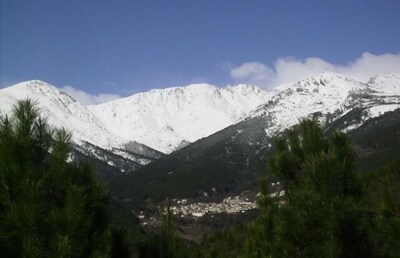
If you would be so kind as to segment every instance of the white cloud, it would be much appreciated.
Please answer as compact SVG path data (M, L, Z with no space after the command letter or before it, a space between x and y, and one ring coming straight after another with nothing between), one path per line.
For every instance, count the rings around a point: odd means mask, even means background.
M75 99L83 104L87 105L91 105L98 104L121 98L121 96L117 94L99 93L101 94L96 95L92 95L86 92L68 85L62 88L63 92L64 91Z
M257 84L261 84L268 83L270 79L274 76L274 71L269 67L259 62L248 62L243 64L238 67L231 69L230 73L232 77L233 78L237 81L248 82L248 83Z
M362 81L368 81L371 76L387 73L400 73L400 54L389 54L375 55L365 52L361 57L344 65L336 65L319 58L314 57L303 59L298 59L291 57L280 58L275 61L273 68L259 62L250 62L244 63L237 67L233 67L230 71L230 75L235 82L256 84L262 86L271 88L280 85L284 83L296 81L304 79L310 76L314 76L326 71L329 71L343 74L352 78L358 79Z

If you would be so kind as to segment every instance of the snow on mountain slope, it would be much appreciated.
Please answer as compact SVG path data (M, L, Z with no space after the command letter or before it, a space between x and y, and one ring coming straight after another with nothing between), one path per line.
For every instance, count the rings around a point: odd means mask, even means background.
M391 73L389 74L385 74L378 76L373 77L369 80L368 85L376 92L372 93L377 97L384 98L383 105L379 105L373 106L368 108L368 116L372 118L372 117L376 117L380 116L389 111L392 111L396 109L400 108L400 75ZM389 104L391 103L398 103L396 104Z
M275 95L264 105L251 112L249 118L262 116L266 117L268 127L265 129L267 136L272 136L277 133L298 123L299 119L312 116L320 117L324 123L328 119L334 119L343 115L357 107L361 107L366 110L365 119L376 116L400 107L400 91L399 93L400 81L398 75L385 75L372 78L368 83L363 83L346 77L342 75L329 72L326 72L318 76L311 77L296 83L289 87L285 86L281 92ZM352 130L361 124L351 126Z
M85 141L92 143L103 148L108 148L122 146L124 140L107 131L87 107L76 101L66 93L47 83L37 80L32 81L23 82L13 86L6 88L0 90L0 102L1 104L0 113L6 114L10 112L13 106L19 100L29 98L37 101L42 115L48 118L48 122L52 125L58 127L63 127L72 132L73 141L77 143Z
M266 102L273 94L254 86L242 85L219 88L206 84L196 84L183 87L176 87L136 94L129 97L94 106L89 106L89 108L105 126L108 130L128 141L134 140L161 151L165 153L169 153L187 143L209 135L237 122L257 106Z
M378 91L391 95L400 95L400 75L391 73L389 74L384 74L379 76L375 76L371 78L367 84Z
M140 155L156 158L162 155L151 148L167 153L179 148L188 143L210 135L242 120L265 115L267 136L271 136L275 133L296 124L300 118L314 115L325 121L338 118L357 107L363 107L365 119L377 116L400 107L400 76L396 74L387 74L373 77L368 83L362 83L338 74L328 72L299 82L284 85L268 92L255 86L242 85L220 88L207 84L196 84L183 87L176 87L136 94L129 97L94 106L85 106L77 102L64 92L49 84L39 81L31 81L22 83L0 90L0 114L9 112L18 99L31 98L38 101L43 114L52 125L65 128L72 132L74 141L78 143L87 142L110 151L119 149L129 151L125 153L113 153L122 157L132 153L139 155L130 157L132 161L145 164L151 160L141 161ZM348 129L355 128L360 124L348 125ZM140 146L140 142L152 148Z

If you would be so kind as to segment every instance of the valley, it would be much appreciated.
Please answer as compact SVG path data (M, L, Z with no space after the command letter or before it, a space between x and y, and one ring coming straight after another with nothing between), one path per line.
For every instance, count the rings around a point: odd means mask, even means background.
M357 154L356 161L362 170L368 171L398 156L400 143L400 76L393 74L375 76L365 83L333 73L322 74L269 91L251 85L241 85L222 88L204 84L156 90L94 106L84 106L62 91L42 81L31 81L0 90L1 114L8 114L17 100L29 97L36 101L51 125L63 127L72 132L74 144L72 159L94 163L98 174L108 186L112 199L111 204L122 211L123 220L133 220L136 215L142 225L158 226L160 205L168 198L173 201L173 213L190 232L189 224L199 220L211 221L214 216L241 214L245 217L247 211L256 209L257 182L258 178L269 174L268 160L275 150L273 139L296 124L303 118L313 118L320 122L327 137L335 131L346 132L354 144ZM205 231L211 233L214 229L210 228ZM243 197L246 192L251 194Z

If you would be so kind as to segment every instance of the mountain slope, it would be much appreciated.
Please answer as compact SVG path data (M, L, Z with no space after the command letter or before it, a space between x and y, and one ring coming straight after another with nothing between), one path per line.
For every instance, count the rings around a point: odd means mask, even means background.
M73 133L73 140L79 143L84 142L88 142L104 148L108 148L114 146L122 146L124 141L104 128L98 120L87 107L81 104L64 92L49 84L41 81L36 80L27 82L20 83L11 87L0 90L0 101L2 104L1 112L8 113L17 100L29 98L37 101L42 115L48 118L50 124L54 126L66 128Z
M42 112L53 126L64 127L73 133L75 148L84 155L99 159L123 171L133 171L163 156L162 153L138 142L146 143L159 150L169 152L240 121L239 126L230 127L195 145L205 149L214 144L222 149L213 151L218 158L222 155L220 151L230 152L222 148L220 136L226 137L241 144L240 148L249 152L248 145L264 148L270 144L265 141L285 129L297 123L300 118L310 116L318 117L325 125L335 123L342 130L349 131L359 127L367 120L399 107L400 83L400 75L388 74L374 77L366 84L332 73L326 73L293 84L283 86L273 92L269 92L253 86L240 85L232 87L220 88L205 84L192 85L185 87L177 87L137 94L130 97L95 106L84 106L62 91L51 85L40 81L30 81L0 90L0 113L5 114L10 112L12 106L17 100L29 97L37 100ZM348 113L357 114L353 119L339 124ZM187 156L190 148L185 148L185 159L190 160Z
M259 105L265 103L273 94L254 86L240 85L232 87L220 88L206 84L196 84L185 87L176 87L160 90L154 90L129 97L94 106L88 107L105 126L110 131L129 141L135 140L165 153L169 153L188 143L209 135L239 121L244 116Z
M120 169L122 171L132 171L164 155L159 151L170 152L200 138L204 137L235 123L258 105L264 103L272 94L254 86L239 85L233 87L219 88L205 84L192 85L185 87L177 87L161 90L154 90L111 102L95 106L85 106L76 101L70 96L61 90L47 83L36 80L22 83L0 90L0 114L6 114L10 112L13 105L20 99L31 98L38 102L42 115L48 118L50 124L56 127L63 127L72 132L75 148L85 155L90 155ZM128 159L120 162L116 159ZM109 155L110 151L114 155ZM150 147L146 146L146 142Z
M332 120L336 119L357 107L371 108L366 115L366 117L372 117L377 115L376 112L393 110L399 107L400 83L400 77L394 75L383 84L372 83L370 84L365 84L338 74L327 72L315 77L311 77L299 82L293 84L292 86L273 96L269 102L253 111L247 119L259 116L263 117L270 122L266 130L267 135L273 135L298 123L299 119L310 116L312 114L320 118L322 123L328 123ZM392 91L388 95L387 85L398 85L390 87ZM375 77L375 81L379 81L381 77ZM355 129L350 127L347 129Z
M385 74L377 76L372 77L367 83L369 85L373 88L380 92L384 94L391 95L400 95L400 74L396 74L390 73L389 74Z
M75 144L75 148L83 154L95 157L111 164L121 170L128 171L132 171L137 168L148 163L162 155L161 153L141 144L126 141L118 136L107 130L86 106L79 103L66 93L47 83L37 80L17 84L11 87L5 88L0 90L0 115L9 114L13 106L19 100L29 98L37 102L40 109L41 115L47 118L50 125L58 128L63 127L72 133L72 139ZM119 166L115 165L117 163L130 165ZM113 159L107 153L113 153Z
M297 124L301 117L314 117L320 120L328 135L335 130L347 131L357 146L360 154L369 146L383 142L385 137L391 135L394 145L400 144L400 140L396 135L400 134L400 89L400 78L395 76L389 80L393 86L389 95L384 87L373 83L365 84L331 73L326 73L294 84L273 97L267 104L261 106L240 122L183 148L140 169L134 174L117 178L109 186L119 195L140 200L152 198L156 200L160 200L168 196L172 198L177 197L183 198L193 196L200 196L202 192L236 193L246 189L254 189L257 177L266 173L268 156L273 152L273 138L285 129ZM396 153L394 149L381 156L379 148L375 155L367 157L373 159L378 155L380 160L393 158ZM386 144L382 149L389 149L393 147ZM359 161L366 163L361 154ZM379 131L385 132L385 135L379 135Z

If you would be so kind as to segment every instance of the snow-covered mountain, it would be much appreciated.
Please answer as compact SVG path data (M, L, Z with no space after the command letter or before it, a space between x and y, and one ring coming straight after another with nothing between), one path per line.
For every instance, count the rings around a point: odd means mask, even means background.
M169 153L188 143L209 135L237 122L258 106L264 103L271 97L272 93L254 86L242 85L219 88L206 84L196 84L183 87L176 87L160 90L152 90L148 92L136 94L129 97L94 106L89 106L89 108L108 130L128 141L137 141L165 153Z
M343 129L348 131L361 125L364 121L400 107L400 74L387 74L373 77L368 82L364 83L330 72L279 87L272 91L267 91L255 86L241 85L220 88L206 84L196 84L183 87L175 87L141 93L99 105L89 106L82 105L60 89L41 81L28 81L0 90L0 114L7 114L18 99L32 98L38 102L43 114L53 126L64 127L73 133L73 139L82 153L91 154L113 166L119 157L130 161L123 166L135 168L148 163L152 160L161 157L162 153L169 153L189 143L212 134L236 123L261 117L267 138L297 123L301 117L317 116L324 122L333 122L358 107L363 110L362 119L346 124Z
M29 98L37 102L42 116L46 117L51 125L58 128L63 127L72 133L72 139L75 144L75 148L82 153L94 157L103 161L110 165L118 167L115 163L120 157L127 160L124 164L128 163L131 169L135 169L143 165L147 164L154 159L160 157L160 153L146 146L133 142L129 142L107 130L92 112L86 107L61 90L47 83L38 80L34 80L17 84L0 90L0 115L9 114L18 100Z
M64 127L73 133L74 140L78 143L87 142L106 149L117 148L122 148L129 142L138 142L165 153L168 153L188 143L211 134L237 122L255 108L264 103L271 97L272 93L254 86L245 85L229 86L225 88L219 88L206 84L197 84L184 87L176 87L140 93L129 97L94 106L85 106L76 101L65 92L45 82L35 80L22 83L0 90L0 100L2 104L0 111L7 114L18 99L31 98L38 101L44 115L48 118L50 123L58 127Z
M400 74L396 74L391 73L387 74L384 74L379 76L375 76L370 79L367 83L367 84L377 91L388 95L400 95Z
M141 195L147 198L162 200L168 197L172 198L201 197L205 194L238 194L243 191L256 189L257 178L269 172L268 160L274 153L274 138L286 129L298 123L300 118L311 117L319 119L327 136L336 131L345 131L354 145L359 163L365 164L364 168L371 169L398 156L400 137L400 76L392 74L375 77L365 84L335 73L323 73L323 74L281 87L281 91L277 93L264 104L258 107L239 122L187 146L138 170L130 176L117 181L118 188L131 189L126 198L134 198Z
M37 101L42 115L48 118L48 122L52 125L58 127L63 127L72 132L74 141L78 143L85 142L89 142L103 148L109 148L123 145L124 140L108 131L86 106L78 102L63 91L47 83L37 80L17 84L13 86L6 88L0 90L1 113L9 113L13 106L18 100L23 99L30 98Z
M239 121L243 117L250 111L267 100L270 93L254 86L239 85L233 87L219 88L205 84L171 88L163 90L154 90L97 106L85 106L75 100L65 92L47 83L37 80L25 82L0 90L0 115L9 114L14 104L21 99L31 98L37 102L43 116L47 117L50 124L56 127L63 127L72 132L77 151L104 161L110 165L118 167L117 162L118 157L128 160L128 164L119 169L126 171L126 167L136 168L162 156L157 150L168 153L190 142L209 135Z
M265 117L267 124L265 129L267 136L272 136L277 133L298 123L301 118L313 116L319 117L323 123L337 119L355 108L365 108L363 120L378 116L388 111L400 108L400 75L392 74L385 74L381 76L374 76L368 83L363 83L336 73L326 72L317 76L311 77L288 86L283 87L282 91L274 95L268 102L254 110L250 114L246 119L257 117ZM346 130L352 130L363 123L359 121L355 124L347 125Z

